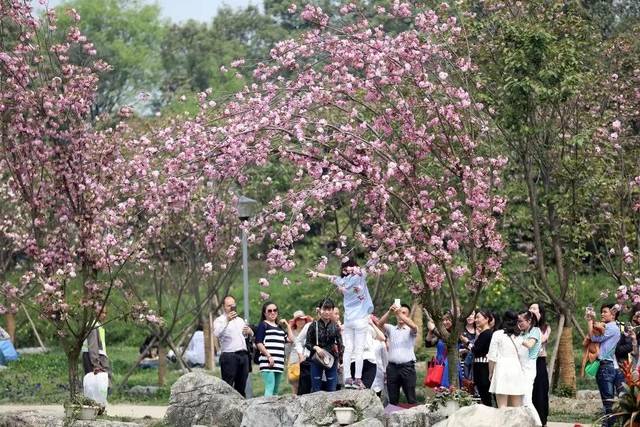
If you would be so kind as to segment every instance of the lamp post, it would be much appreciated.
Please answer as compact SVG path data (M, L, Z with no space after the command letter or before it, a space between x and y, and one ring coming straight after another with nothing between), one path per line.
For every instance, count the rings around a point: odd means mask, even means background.
M242 230L242 253L243 275L243 294L244 316L245 322L249 325L249 291L248 268L248 255L247 234L244 228ZM246 221L251 217L258 202L250 198L241 195L238 200L238 216L241 221ZM252 385L251 376L249 376L245 390L245 394L247 398L252 398Z

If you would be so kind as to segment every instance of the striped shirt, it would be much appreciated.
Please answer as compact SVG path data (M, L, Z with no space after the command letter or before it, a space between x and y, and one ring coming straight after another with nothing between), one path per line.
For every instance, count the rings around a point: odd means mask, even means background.
M259 357L259 366L261 371L283 372L285 363L285 345L287 338L287 333L280 328L281 327L271 325L263 321L258 326L255 336L255 340L256 344L261 343L264 345L267 351L274 358L274 366L270 367L267 357L261 354Z

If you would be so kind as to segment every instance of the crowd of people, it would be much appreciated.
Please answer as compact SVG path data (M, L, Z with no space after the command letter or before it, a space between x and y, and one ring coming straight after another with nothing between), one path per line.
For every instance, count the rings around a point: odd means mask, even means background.
M244 396L253 343L256 350L254 357L264 382L264 396L277 395L282 376L286 375L294 393L300 395L320 391L334 391L341 388L373 389L385 404L399 405L401 390L408 406L416 404L416 389L417 381L415 347L419 329L410 316L411 307L396 300L379 318L373 314L374 308L366 281L366 274L352 260L343 264L340 277L311 272L312 276L328 279L343 295L344 320L342 324L340 310L330 298L322 298L315 306L315 317L308 316L302 311L295 312L291 320L280 319L277 303L266 301L262 307L260 323L254 329L237 316L235 298L226 296L223 303L224 313L214 322L214 333L219 339L221 352L220 363L222 378ZM508 311L501 316L485 310L476 310L468 316L466 325L458 340L459 361L459 384L471 385L481 404L501 408L509 406L526 406L536 420L536 425L547 425L549 384L546 365L546 346L551 330L546 322L544 308L541 304L533 304L520 312ZM435 347L437 360L446 365L448 333L453 330L453 318L448 311L442 318L440 329L428 315L425 344ZM452 383L446 366L438 385L446 388Z
M221 377L244 397L248 375L254 363L258 366L264 385L264 396L278 395L284 374L294 394L302 395L319 391L334 391L342 388L371 389L387 404L399 405L401 390L408 405L415 405L417 380L415 347L419 329L410 316L411 307L396 300L378 319L375 314L364 271L350 261L343 264L339 277L311 271L312 276L327 279L342 294L344 313L328 296L315 303L315 316L306 315L302 310L296 311L290 320L280 318L278 305L270 300L263 304L258 325L249 325L238 315L235 298L228 296L223 299L223 313L213 321L213 334L219 339ZM471 391L483 405L498 407L524 406L539 426L546 426L549 412L549 381L546 359L551 327L547 324L544 305L535 303L520 311L508 310L501 314L479 308L471 312L462 331L456 339L459 363L457 383ZM620 308L609 303L601 308L601 322L596 322L594 312L588 313L588 336L585 340L585 362L598 362L594 375L602 398L604 414L612 414L613 397L621 392L624 379L619 367L624 360L630 360L636 367L640 358L635 330L640 327L640 307L633 313L630 324L625 327L619 320ZM444 366L436 386L448 387L455 382L449 376L447 348L454 320L450 312L445 312L438 327L427 311L424 343L435 348L435 361ZM200 329L194 335L185 353L185 360L192 366L204 365L203 335ZM612 426L616 419L612 416L604 419L603 426Z

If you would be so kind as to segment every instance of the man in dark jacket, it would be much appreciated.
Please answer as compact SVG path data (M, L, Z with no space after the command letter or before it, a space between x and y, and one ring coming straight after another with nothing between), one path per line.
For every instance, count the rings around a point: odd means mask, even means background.
M343 349L342 341L339 327L336 323L332 321L334 306L333 300L328 299L324 299L320 307L320 319L311 323L308 329L305 347L310 352L311 372L311 386L312 392L320 391L322 386L322 378L324 373L326 380L326 385L327 391L335 391L337 386L337 372L339 360L339 356ZM334 361L330 367L326 367L314 358L315 353L322 357L328 354L333 357Z

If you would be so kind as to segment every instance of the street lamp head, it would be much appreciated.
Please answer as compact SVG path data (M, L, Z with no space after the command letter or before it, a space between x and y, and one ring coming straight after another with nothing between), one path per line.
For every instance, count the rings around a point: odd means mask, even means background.
M237 207L238 211L238 217L242 220L247 220L253 215L255 208L258 203L256 200L240 195L238 199Z

